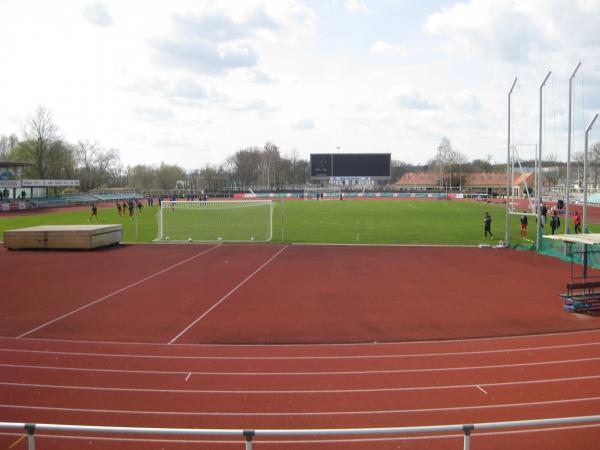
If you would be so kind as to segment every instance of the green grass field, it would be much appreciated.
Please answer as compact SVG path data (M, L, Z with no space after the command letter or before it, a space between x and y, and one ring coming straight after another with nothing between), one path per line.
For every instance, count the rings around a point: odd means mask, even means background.
M273 228L273 242L295 243L401 244L476 245L483 243L496 244L504 238L505 215L503 206L467 201L392 201L347 200L343 201L275 201ZM144 208L143 213L134 220L118 216L116 208L108 207L98 209L99 220L105 224L120 223L124 224L124 242L151 242L157 235L157 221L155 216L158 208ZM5 230L39 225L62 224L88 224L89 210L66 210L56 212L0 217L0 233ZM493 218L492 229L495 239L483 239L483 215L487 210ZM510 216L511 244L526 243L520 239L518 216ZM535 239L535 220L530 220L528 235L531 240Z

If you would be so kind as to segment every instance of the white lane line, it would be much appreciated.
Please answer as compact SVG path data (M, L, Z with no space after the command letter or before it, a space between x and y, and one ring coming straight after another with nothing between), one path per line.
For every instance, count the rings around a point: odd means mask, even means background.
M190 371L185 379L185 382L187 382L191 376L192 374Z
M600 358L582 358L584 359L561 360L526 363L519 363L494 365L472 366L463 366L436 368L418 369L361 370L353 371L319 371L301 372L297 371L279 372L268 371L264 372L204 371L171 371L149 370L117 369L91 368L17 364L0 364L0 367L13 368L43 369L68 371L101 372L144 374L174 374L179 375L189 373L194 375L245 376L325 376L352 375L371 375L411 373L446 372L480 370L553 365L568 364L599 361Z
M0 386L71 390L90 391L129 392L187 394L257 394L261 395L270 394L276 395L283 394L341 394L364 393L428 391L460 389L471 389L475 386L485 394L489 394L480 386L493 387L498 387L555 383L569 383L577 381L595 380L600 379L600 375L556 378L488 383L482 383L478 385L469 384L447 385L419 386L375 388L341 389L316 389L294 390L243 390L239 389L231 390L205 389L174 389L162 388L158 389L144 388L99 387L74 385L58 385L34 383L6 382L0 380Z
M284 251L289 247L287 245L282 248L274 255L270 258L257 269L225 295L201 315L197 318L191 323L172 339L167 344L173 344L177 340L197 323L223 302L249 280L252 278L266 266Z
M482 355L505 354L551 350L562 350L583 347L600 346L600 342L594 342L592 343L568 344L564 345L532 347L516 349L488 350L460 352L434 353L408 354L384 354L362 355L338 355L330 356L326 355L304 356L288 356L284 355L274 356L207 356L203 355L199 356L175 355L148 355L142 354L120 353L80 352L64 351L37 350L23 349L0 348L0 352L44 354L53 355L88 356L118 357L133 358L143 358L197 360L289 360L365 360L372 359L376 360L387 359L392 359L433 357L465 356Z
M509 340L538 340L549 337L560 336L568 336L584 334L600 334L600 330L593 329L591 330L580 330L550 333L489 337L478 337L458 339L409 341L387 342L330 343L317 343L305 344L301 343L295 344L213 344L203 343L176 343L171 345L179 347L202 348L240 348L244 349L251 348L301 348L312 347L320 349L330 347L365 347L372 348L370 347L413 346L417 346L429 344L435 344L441 346L448 344L463 343L496 342L501 342ZM91 340L66 339L33 337L28 337L21 340L59 342L68 343L103 344L119 346L160 346L165 344L146 342L130 342ZM0 336L0 340L14 340L15 336Z
M221 245L217 245L205 251L199 253L191 257L170 266L122 288L93 301L85 305L60 316L41 325L17 336L16 339L21 338L37 331L51 324L68 317L87 308L105 300L124 291L136 286L160 275L192 260L208 253L219 247Z
M83 408L54 407L31 405L0 404L0 408L49 411L118 414L172 416L222 416L251 417L255 416L268 417L284 416L288 417L301 416L342 416L371 415L402 414L429 413L474 410L485 410L524 407L548 406L600 401L600 396L596 397L585 397L535 402L510 403L483 405L471 405L414 409L370 410L342 411L304 411L300 412L278 411L272 411L268 412L260 411L227 412L195 411L158 411L136 410L97 409Z
M567 364L591 362L600 361L600 357L578 359L506 364L474 366L463 366L436 368L416 369L363 370L351 371L302 371L274 372L270 371L262 372L206 371L172 371L150 370L116 369L71 367L23 364L0 364L0 367L11 368L24 368L31 369L94 372L128 373L135 374L181 375L188 373L195 375L244 376L322 376L388 374L415 373L442 372L463 371L541 366Z

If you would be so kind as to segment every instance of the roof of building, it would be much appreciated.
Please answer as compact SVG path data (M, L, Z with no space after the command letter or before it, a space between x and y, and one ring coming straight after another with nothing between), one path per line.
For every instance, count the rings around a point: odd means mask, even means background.
M415 186L436 186L440 184L439 181L440 179L439 174L435 173L419 172L408 172L403 175L394 185Z
M506 187L506 173L467 173L464 178L463 186L470 187ZM440 175L436 173L421 172L410 172L405 174L394 184L398 186L439 186ZM514 185L521 185L526 181L529 186L533 185L534 173L522 173L515 177Z
M463 184L466 186L477 187L499 187L506 186L506 173L471 173L466 175L465 180Z
M32 166L32 164L27 162L23 162L5 161L0 161L0 167L25 167Z

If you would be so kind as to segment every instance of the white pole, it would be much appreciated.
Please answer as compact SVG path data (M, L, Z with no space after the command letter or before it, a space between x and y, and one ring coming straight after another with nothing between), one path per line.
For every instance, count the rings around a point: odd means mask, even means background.
M537 224L536 247L536 251L540 252L542 229L541 219L542 199L542 186L543 182L542 175L542 134L543 112L542 108L543 96L543 88L552 72L550 70L540 86L539 107L539 143L537 159L538 163L537 166L536 192L537 202Z
M569 78L569 94L568 117L568 137L567 160L566 183L565 187L566 191L565 202L565 233L569 235L570 227L570 167L571 151L572 115L572 81L581 65L580 61Z
M596 113L593 118L589 124L585 132L584 160L583 187L584 191L583 202L583 208L582 231L584 233L586 233L587 225L587 171L588 149L588 138L589 132L593 126L598 116Z
M508 96L508 121L507 144L507 157L506 180L506 206L505 229L505 245L508 246L509 240L509 181L511 170L510 171L511 161L511 154L510 156L511 148L511 96L518 79L519 78L515 78L513 83L509 91Z

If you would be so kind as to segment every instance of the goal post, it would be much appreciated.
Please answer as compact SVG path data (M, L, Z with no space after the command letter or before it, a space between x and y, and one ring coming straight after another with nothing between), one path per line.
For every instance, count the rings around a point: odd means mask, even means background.
M272 200L223 200L221 201L162 201L161 206L157 214L158 226L157 241L167 241L186 242L190 241L257 242L266 242L272 239L273 210L274 206Z

